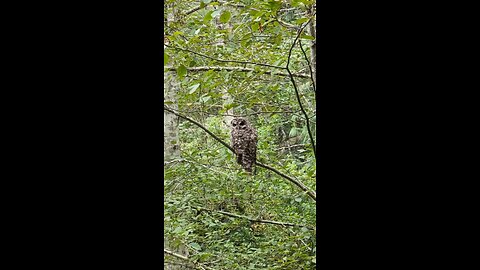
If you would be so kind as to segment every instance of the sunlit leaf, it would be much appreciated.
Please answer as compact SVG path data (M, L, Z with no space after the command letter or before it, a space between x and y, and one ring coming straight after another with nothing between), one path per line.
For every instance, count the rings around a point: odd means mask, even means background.
M220 17L220 22L222 23L226 23L230 20L231 16L231 12L227 10L228 11L224 11Z
M212 20L213 17L212 16L213 11L210 11L204 16L203 21L205 23L210 22L208 21Z
M177 71L178 76L182 77L186 75L187 71L187 68L183 65L181 65L177 68L176 72Z
M295 22L295 24L297 24L301 25L303 23L308 21L310 19L306 18L300 18L299 20L298 18Z
M169 57L167 53L164 52L164 65L167 65L168 61L169 61Z
M316 38L312 37L314 36L308 35L303 34L299 37L303 39L313 40Z
M197 89L200 85L201 84L194 84L196 85L192 85L190 88L189 94L193 94Z

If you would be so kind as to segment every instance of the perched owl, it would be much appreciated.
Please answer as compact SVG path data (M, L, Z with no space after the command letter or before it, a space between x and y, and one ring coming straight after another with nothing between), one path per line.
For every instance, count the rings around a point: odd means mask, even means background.
M257 138L257 132L246 119L242 118L235 118L231 121L232 127L231 136L232 142L232 146L235 152L237 159L237 163L241 165L247 172L251 173L256 160Z

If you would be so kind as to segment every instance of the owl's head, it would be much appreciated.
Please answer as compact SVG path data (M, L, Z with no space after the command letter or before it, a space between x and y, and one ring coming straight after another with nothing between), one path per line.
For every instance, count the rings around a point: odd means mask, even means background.
M246 129L248 125L247 122L247 120L243 118L236 118L232 120L231 123L233 127L233 128L238 129Z

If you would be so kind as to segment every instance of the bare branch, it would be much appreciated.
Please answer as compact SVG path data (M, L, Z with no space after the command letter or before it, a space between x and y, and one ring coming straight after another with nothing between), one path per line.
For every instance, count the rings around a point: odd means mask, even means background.
M306 112L303 107L300 97L298 89L295 82L294 77L289 68L290 61L291 59L292 51L296 43L305 27L310 23L315 15L315 12L310 18L302 27L298 32L296 37L289 51L289 53L286 68L288 73L289 73L295 92L300 108L305 117L307 126L307 129L315 158L316 158L316 149L314 140L311 131L309 118Z
M220 1L211 1L211 2L206 4L202 7L203 6L198 6L192 9L185 12L185 15L189 15L203 8L204 8L213 3L218 3L218 4L230 6L240 8L244 8L247 6L243 4L235 4L230 2ZM249 8L247 9L259 11L257 10L259 9L252 8Z
M254 163L259 166L272 171L285 178L291 182L293 183L304 191L305 191L307 195L309 195L312 199L316 201L316 193L308 188L304 184L297 180L292 178L293 177L288 176L277 170L276 169L264 164L263 164L259 162Z
M255 163L256 165L272 171L293 183L304 191L314 200L316 201L316 192L312 191L301 182L269 166L256 161ZM167 107L168 106L164 106L164 110L168 111L176 115L181 118L186 120L194 124L202 129L209 134L209 135L222 144L227 148L235 154L235 150L229 145L222 140L202 125L196 121L190 118L183 115L179 114L172 109Z
M207 55L192 51L192 50L181 48L174 46L168 45L164 45L167 47L174 49L188 52L210 59L220 62L229 63L229 62L232 63L249 64L261 66L270 67L285 70L283 69L287 69L284 67L278 66L260 63L257 63L249 61L229 60L225 60L212 57Z
M309 68L310 73L310 77L311 79L314 92L315 97L316 95L316 88L314 76L314 72L312 68L312 66L307 55L306 54L305 50L304 50L300 39L299 41L299 45L306 60Z
M300 147L304 147L307 145L305 144L294 144L296 145L291 145L283 147L282 147L275 149L275 151L279 151L281 150L295 148Z
M214 269L210 267L208 267L206 265L196 262L193 261L189 259L189 258L177 253L176 253L164 248L164 253L165 253L172 256L186 261L194 265L199 269L205 270L206 269Z
M212 113L196 110L191 110L185 111L181 110L177 110L175 111L188 114L195 113L203 113L208 115L217 116L223 116L240 117L244 117L261 114L295 114L299 112L301 112L301 110L293 111L261 111L245 114L220 114ZM298 115L302 117L304 116L302 115Z
M258 71L252 68L240 67L233 67L213 66L202 66L198 67L187 67L188 72L189 71L206 71L211 70L220 71L224 70L229 71L250 72L261 72L265 74L283 76L290 76L304 78L309 78L311 77L307 74L291 74L282 72L264 71ZM176 68L172 66L164 66L164 70L168 71L172 71L176 70Z
M230 150L235 153L234 149L229 145L215 135L210 131L207 129L202 125L194 120L180 114L179 114L172 109L165 106L164 105L164 110L165 110L174 114L181 118L182 118L194 124L202 129L206 132L212 137L222 144L227 148Z
M191 207L207 211L221 214L237 218L245 219L251 221L251 222L272 224L284 226L299 227L303 227L307 228L311 230L317 230L313 227L304 225L285 222L274 221L270 220L265 220L252 218L245 216L232 213L224 211L216 210L214 210L202 207L193 206Z
M203 6L201 5L189 10L185 12L185 15L189 15L201 9L206 7L212 3L216 2L214 1L204 4L206 3L203 3Z
M189 258L182 255L178 254L166 249L164 249L164 253L166 253L175 257L185 260L189 260Z

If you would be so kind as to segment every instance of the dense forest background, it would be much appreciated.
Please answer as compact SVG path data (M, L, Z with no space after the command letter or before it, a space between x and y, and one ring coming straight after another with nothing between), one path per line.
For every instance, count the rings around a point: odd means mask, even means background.
M316 56L315 1L300 0L284 1L269 0L197 1L164 1L164 222L164 249L165 269L313 269L316 264L316 155ZM237 116L246 117L258 132L257 166L253 175L248 174L236 163L230 140L230 121Z

